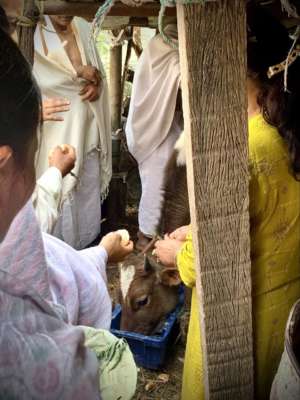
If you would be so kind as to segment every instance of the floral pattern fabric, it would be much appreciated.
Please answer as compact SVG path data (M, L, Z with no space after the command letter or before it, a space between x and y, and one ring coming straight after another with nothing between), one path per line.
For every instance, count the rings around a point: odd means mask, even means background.
M28 399L45 400L64 399L77 400L85 398L90 399L100 399L97 372L98 368L96 356L84 346L84 334L82 328L67 325L62 318L67 315L63 308L52 304L46 264L41 234L31 205L29 202L20 212L14 220L6 237L0 245L0 399ZM12 248L10 243L15 243L15 237L18 237L18 245Z

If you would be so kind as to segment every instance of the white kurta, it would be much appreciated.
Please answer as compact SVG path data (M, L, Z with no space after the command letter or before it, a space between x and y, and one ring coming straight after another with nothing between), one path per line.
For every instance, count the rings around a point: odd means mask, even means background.
M100 98L94 102L82 101L78 93L84 85L84 81L77 78L76 73L59 38L54 29L50 19L46 16L46 25L38 25L35 35L35 58L33 70L44 97L65 97L71 101L70 111L63 113L64 122L45 122L40 137L40 145L36 163L36 169L38 179L48 168L48 154L55 146L66 143L76 147L77 159L74 171L76 177L69 175L63 179L62 191L58 221L53 231L54 235L62 239L72 246L78 249L84 248L96 238L100 231L101 209L101 202L106 196L111 175L111 137L109 104L107 84L104 77L101 85ZM102 66L95 47L88 48L90 27L88 23L78 17L72 21L72 26L82 58L83 64L92 64L102 71ZM44 38L47 48L47 56L45 53L42 38Z
M163 189L164 173L166 165L174 150L175 144L182 130L182 127L180 123L180 116L175 117L169 133L161 145L142 162L139 165L139 172L141 180L142 189L142 193L139 205L139 211L138 218L139 228L141 232L150 237L154 236L156 233L161 213L161 208L164 193Z
M165 168L177 140L183 128L182 116L175 113L177 96L180 85L180 71L178 51L169 46L159 34L152 38L140 57L135 73L130 106L126 129L126 134L129 150L138 162L142 188L142 194L139 206L139 229L148 236L154 236L160 218L162 198L162 188ZM170 35L176 40L177 36L177 27L169 24L165 29L166 33Z

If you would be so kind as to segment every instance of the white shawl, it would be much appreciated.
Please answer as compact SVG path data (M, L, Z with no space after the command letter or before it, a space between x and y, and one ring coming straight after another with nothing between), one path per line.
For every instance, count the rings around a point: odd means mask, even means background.
M71 110L63 114L64 122L46 122L41 133L40 150L37 158L36 169L38 178L48 169L48 154L51 149L60 144L66 143L75 146L77 154L77 160L74 172L80 179L83 164L88 154L97 149L100 151L101 198L105 198L111 176L111 133L109 103L107 83L104 77L101 86L101 91L99 99L92 103L87 101L83 102L78 94L84 84L83 80L78 78L60 39L52 25L50 18L46 15L44 24L38 24L35 34L35 58L33 70L44 97L65 97L71 101ZM82 58L83 63L94 65L97 69L102 70L102 66L96 47L89 48L89 39L90 27L88 23L80 18L74 18L72 26ZM77 180L69 175L64 180L62 202L76 186ZM43 33L48 51L48 56L45 55L41 35L41 29Z
M177 50L166 44L160 34L151 39L147 47L143 52L139 60L135 73L129 113L126 128L127 139L129 150L140 164L147 158L158 148L168 135L174 118L178 90L180 86L180 75L179 54ZM177 29L176 25L168 25L164 31L176 41L177 37Z

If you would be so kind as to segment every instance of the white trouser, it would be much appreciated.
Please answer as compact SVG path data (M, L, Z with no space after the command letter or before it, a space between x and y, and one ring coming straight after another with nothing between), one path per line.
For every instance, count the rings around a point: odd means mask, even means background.
M173 124L169 134L161 145L145 160L139 164L139 172L141 180L142 189L142 193L139 206L139 214L138 218L139 226L139 230L147 236L151 236L155 235L160 216L163 197L163 191L164 171L170 157L174 149L174 146L181 132L181 130L177 124L174 130L174 124Z

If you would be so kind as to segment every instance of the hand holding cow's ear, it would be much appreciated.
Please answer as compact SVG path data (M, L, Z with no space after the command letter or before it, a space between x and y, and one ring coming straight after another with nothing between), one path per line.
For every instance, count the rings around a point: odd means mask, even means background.
M154 253L157 258L164 266L169 267L175 267L176 265L176 258L177 252L178 252L182 245L182 241L166 238L167 239L157 241L155 244L155 248Z
M108 262L116 263L124 260L126 256L130 254L133 250L133 242L130 240L127 242L122 241L122 238L120 234L116 232L111 232L103 237L100 243L100 245L104 247L108 255Z

